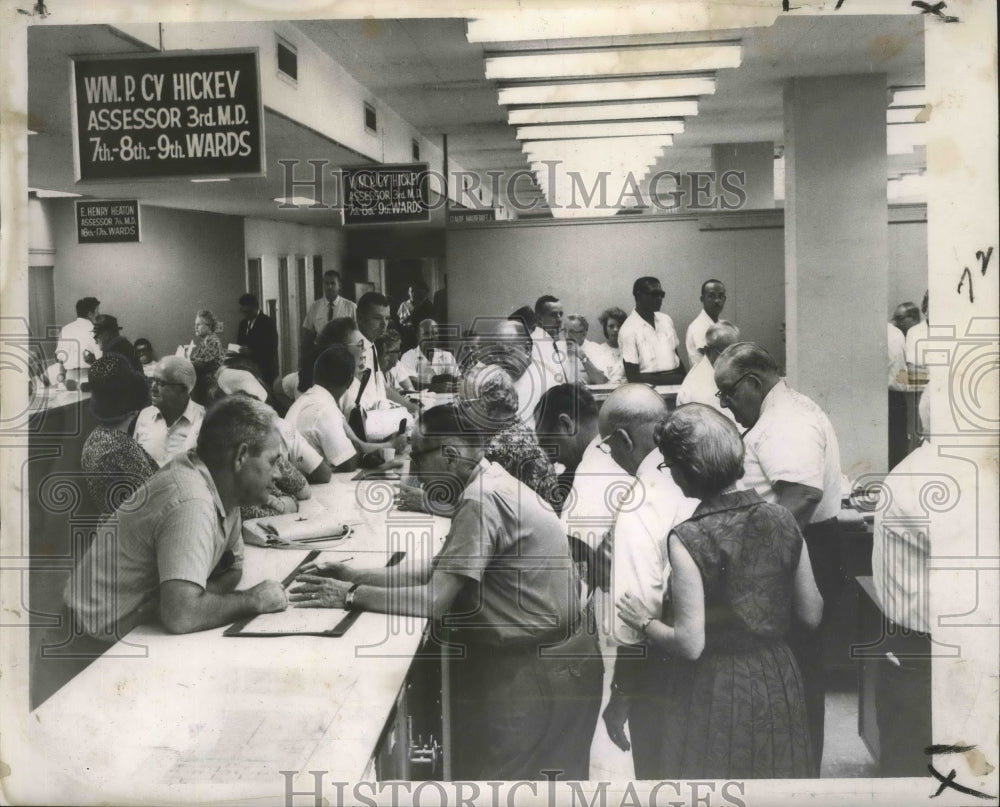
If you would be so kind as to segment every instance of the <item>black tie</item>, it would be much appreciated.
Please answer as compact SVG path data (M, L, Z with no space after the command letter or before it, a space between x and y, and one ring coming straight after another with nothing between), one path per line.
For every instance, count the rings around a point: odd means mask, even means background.
M328 322L332 320L334 312L333 302L329 300L328 304L327 319Z

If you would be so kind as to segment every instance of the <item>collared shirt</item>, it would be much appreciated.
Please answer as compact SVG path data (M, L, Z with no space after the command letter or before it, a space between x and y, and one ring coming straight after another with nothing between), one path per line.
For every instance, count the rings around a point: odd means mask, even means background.
M441 551L433 561L435 568L469 579L444 619L471 642L499 645L535 639L556 641L568 637L579 616L575 571L562 525L555 513L532 492L497 465L481 459L478 473L468 482Z
M564 383L574 383L586 377L580 358L568 354L567 345L565 339L556 339L551 336L542 328L537 327L531 334L532 342L532 360L540 369L547 385L546 389Z
M621 497L613 530L612 579L611 600L616 603L627 591L637 597L650 615L660 616L669 576L668 537L671 529L691 516L698 504L698 500L685 497L668 472L656 469L662 458L658 449L653 449L641 463L628 494ZM613 634L616 641L623 644L634 644L643 640L642 635L624 623L616 613Z
M161 467L173 457L183 453L189 445L187 441L192 430L196 433L205 414L205 407L189 399L188 403L184 411L172 425L168 426L164 417L157 407L151 405L143 409L137 417L134 432L134 438Z
M283 418L276 418L276 424L282 443L283 455L302 475L307 476L323 462L323 457L304 437L293 425ZM203 421L199 421L190 431L185 441L184 452L196 448L198 435Z
M924 443L901 461L884 481L886 506L875 510L872 560L873 582L877 600L884 614L902 628L932 634L936 623L931 617L931 584L937 582L936 591L960 591L962 586L956 578L943 585L940 580L931 581L933 575L961 575L953 570L931 572L928 561L931 554L974 557L977 553L978 526L996 522L996 509L990 514L977 512L987 488L980 476L981 470L992 462L984 456L990 449L982 449L983 454L962 451L962 456L939 455L939 448L934 443ZM939 613L956 613L950 607L959 608L960 595L934 598L934 610Z
M606 343L598 343L585 339L583 346L584 351L590 359L606 376L608 384L620 384L626 381L623 361L620 347L612 347Z
M356 319L356 304L340 295L332 302L332 315L330 311L330 302L324 296L316 300L309 306L301 327L318 335L329 320L345 317Z
M288 410L285 420L300 432L305 439L334 467L338 466L352 459L357 453L346 431L346 420L332 394L318 383L301 395Z
M676 401L678 406L689 403L700 403L711 407L728 417L731 421L735 422L735 418L730 410L722 405L716 394L718 389L714 379L714 367L707 356L702 356L701 359L685 377L678 392Z
M598 448L601 439L598 434L586 448L574 475L572 490L564 503L561 518L568 534L596 549L602 541L606 533L612 529L617 511L617 493L623 493L632 486L635 480L608 455Z
M365 352L366 368L373 370L369 381L362 395L361 402L362 409L369 410L377 406L379 402L386 399L386 389L385 378L378 361L374 343L362 335L363 348ZM354 399L350 402L353 406Z
M660 312L654 312L655 327L647 322L637 311L633 310L622 325L619 334L619 341L623 362L638 365L641 373L665 372L674 370L681 364L676 352L679 343L672 319L667 315Z
M458 377L460 374L458 365L452 353L438 348L434 349L432 358L428 359L422 348L418 345L402 354L397 365L407 376L417 378L420 383L425 385L430 383L434 376L446 374Z
M905 336L905 361L916 368L918 372L927 373L924 355L929 337L927 321L923 320L908 329Z
M887 323L888 365L888 387L893 390L904 391L908 388L907 379L906 356L906 338L902 331L891 323Z
M763 400L758 421L744 436L745 457L744 488L756 490L765 501L777 503L778 498L773 485L781 481L809 486L822 491L823 495L809 523L817 523L835 517L840 511L841 492L839 444L831 422L817 404L807 397L789 388L783 380L779 380Z
M101 357L102 351L97 343L93 332L94 324L89 318L78 318L62 327L56 347L54 357L58 358L60 354L65 354L64 365L65 369L69 370L89 367L83 357L83 353L88 350L94 354L95 359Z
M157 615L160 584L170 580L184 580L204 588L226 550L233 552L235 568L242 568L243 548L239 507L225 511L212 475L194 451L177 457L143 484L119 508L114 519L103 524L90 548L74 570L63 596L89 635L107 634L117 628L121 635L142 620Z
M689 360L689 366L694 367L704 355L699 351L706 346L706 332L715 322L703 308L689 326L686 332L686 350Z

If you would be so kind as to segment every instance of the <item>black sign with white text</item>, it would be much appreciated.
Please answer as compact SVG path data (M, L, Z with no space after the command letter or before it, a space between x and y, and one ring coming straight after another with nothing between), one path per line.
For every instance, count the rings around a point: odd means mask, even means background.
M73 70L75 141L78 181L179 177L260 176L264 174L264 144L257 50L172 55L146 55L74 60Z
M75 205L78 243L85 244L140 242L139 204L137 200L112 201L78 200Z
M343 169L344 205L344 225L361 224L376 224L430 221L428 164L423 163L400 165L379 165Z

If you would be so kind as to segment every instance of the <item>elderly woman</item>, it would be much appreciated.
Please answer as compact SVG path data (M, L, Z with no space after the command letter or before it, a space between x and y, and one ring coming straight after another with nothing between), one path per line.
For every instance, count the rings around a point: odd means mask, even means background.
M599 315L598 320L601 326L606 340L605 344L591 343L600 350L591 352L594 363L603 364L603 369L607 379L607 383L618 384L624 383L625 379L624 365L618 340L618 334L622 325L627 318L627 313L620 308L614 307L605 310ZM593 358L593 352L597 352L597 358Z
M663 730L661 775L665 778L725 779L764 778L805 778L813 774L813 756L807 724L802 683L797 663L784 638L795 618L814 629L821 619L823 603L812 574L807 550L793 515L783 507L764 502L757 493L734 487L743 474L743 446L738 431L726 417L702 404L680 406L657 431L657 443L673 479L686 496L702 500L690 519L676 526L668 538L671 569L668 598L662 613L648 613L634 595L626 591L617 603L622 620L645 636L647 644L673 658L661 665Z
M199 363L212 366L212 369L218 369L225 357L225 351L217 335L221 330L221 325L210 310L202 309L197 312L194 327L194 339L186 346L179 347L176 355L184 356L197 366Z
M485 460L499 464L510 474L533 490L558 513L561 509L564 492L560 487L555 469L545 452L539 445L535 432L518 418L518 397L511 376L497 365L488 365L475 368L463 378L459 385L458 404L470 428L486 436ZM405 486L400 486L400 506L409 509L427 510L421 490Z
M130 436L130 429L139 411L148 404L148 392L144 376L132 370L125 358L117 353L109 353L94 361L89 371L89 380L92 396L90 400L91 413L97 424L86 439L82 450L81 467L84 472L89 495L96 512L103 516L111 513L158 469L157 462Z

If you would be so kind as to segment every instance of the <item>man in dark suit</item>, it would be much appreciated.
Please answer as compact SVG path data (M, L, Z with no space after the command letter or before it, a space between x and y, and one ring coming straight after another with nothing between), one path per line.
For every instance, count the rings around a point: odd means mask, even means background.
M239 308L244 318L239 323L237 341L257 363L260 369L262 379L270 388L278 374L278 336L275 322L260 311L259 301L255 295L248 293L239 297Z

